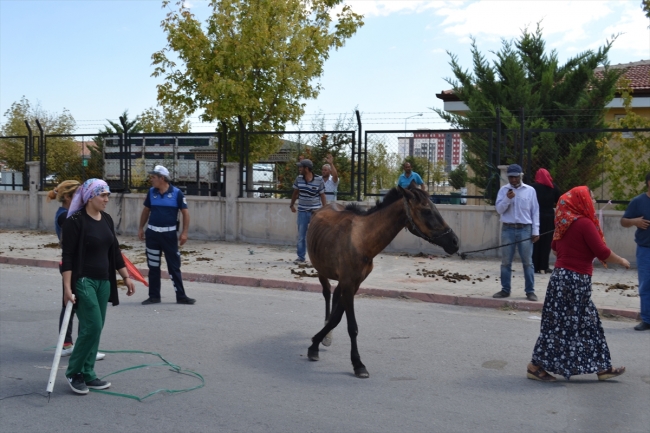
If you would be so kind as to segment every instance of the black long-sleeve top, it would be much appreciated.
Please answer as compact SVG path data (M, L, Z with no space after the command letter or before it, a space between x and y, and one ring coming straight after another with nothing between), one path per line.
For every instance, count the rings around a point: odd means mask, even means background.
M540 215L545 214L553 214L556 206L557 202L562 194L560 190L557 185L553 183L554 188L549 188L548 186L538 183L533 183L531 186L535 189L540 210Z
M75 294L77 279L81 277L88 269L85 265L87 261L93 263L106 262L104 258L93 257L88 260L86 240L94 234L90 232L94 226L86 221L87 215L85 207L66 219L62 227L62 261L61 272L72 271L71 288ZM98 221L107 224L113 239L112 244L106 252L108 261L107 276L110 283L110 293L109 300L114 306L119 304L119 301L115 271L125 267L114 229L113 219L106 212L101 212L102 219Z

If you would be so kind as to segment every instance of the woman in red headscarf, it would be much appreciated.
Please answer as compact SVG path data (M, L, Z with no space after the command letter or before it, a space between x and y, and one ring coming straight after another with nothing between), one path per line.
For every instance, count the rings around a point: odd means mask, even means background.
M591 277L593 270L593 260L596 256L603 264L614 263L629 269L629 261L616 254L607 247L595 210L590 190L585 186L579 186L562 195L558 201L555 217L555 231L551 247L557 256L554 270L549 282L543 308L540 334L534 349L531 362L527 365L527 375L529 379L551 382L557 379L548 372L562 375L568 379L573 375L597 373L599 380L606 380L624 374L625 367L614 368L597 310L591 299Z
M535 273L550 273L549 262L549 257L551 250L551 244L553 237L553 233L548 233L554 229L554 209L561 195L561 191L553 181L549 172L545 168L541 168L536 172L535 181L531 186L535 189L539 205L540 237L538 241L533 244L533 262Z

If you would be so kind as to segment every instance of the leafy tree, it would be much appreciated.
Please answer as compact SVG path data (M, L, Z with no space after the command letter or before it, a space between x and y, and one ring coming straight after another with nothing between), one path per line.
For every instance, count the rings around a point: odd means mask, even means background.
M465 187L468 179L468 175L467 170L464 164L459 164L456 168L449 173L449 183L453 188L458 190Z
M472 43L473 72L464 70L458 62L457 56L449 52L454 79L447 79L456 95L468 105L469 111L462 116L435 109L440 116L457 128L473 128L490 129L496 132L496 111L500 108L502 130L508 130L501 144L501 160L494 165L518 162L514 156L519 140L516 131L520 130L519 112L523 108L525 114L524 127L549 129L580 128L598 129L604 127L605 106L615 96L616 84L623 71L609 68L607 56L616 36L596 51L588 50L560 64L556 51L546 52L539 23L535 32L523 31L521 37L513 42L505 40L492 65L479 50L474 39ZM576 134L543 133L533 136L531 167L533 174L538 168L546 166L563 190L585 183L595 187L600 176L600 159L597 141L602 135L597 132ZM465 159L473 174L468 181L484 189L494 174L495 167L489 167L495 160L488 155L489 143L485 134L462 134L466 146ZM594 69L603 64L604 69L597 74ZM496 187L491 191L496 196Z
M3 116L7 119L0 129L0 134L7 136L28 135L28 130L25 124L26 119L29 123L35 136L40 134L35 121L38 119L46 134L72 134L77 125L70 112L65 107L61 113L48 112L39 105L34 106L23 96L20 101L14 102ZM73 179L80 178L82 164L80 150L72 137L48 137L46 144L46 165L48 173L57 173L58 181L66 179ZM18 140L2 139L0 143L0 159L4 160L9 169L20 171L25 170L25 147L24 140ZM41 144L36 137L33 152L33 160L39 160L39 148Z
M139 125L144 133L188 132L190 132L191 126L189 121L182 111L164 105L160 110L154 107L149 108L143 111L136 119Z
M370 142L368 146L367 162L368 162L366 179L371 189L370 193L378 193L380 189L389 189L395 186L398 178L402 171L403 163L401 166L399 155L395 152L389 153L386 144L382 141Z
M650 133L641 131L624 133L617 132L607 139L601 141L606 159L606 174L612 199L617 200L629 200L646 190L644 180L646 175L650 170ZM625 116L612 122L609 126L613 128L624 128L635 129L650 128L650 120L635 113L632 108L633 95L629 80L621 78L622 97L624 102ZM617 205L619 209L624 209L625 205Z
M353 200L357 197L341 195L341 193L350 191L352 182L351 175L351 161L350 157L354 138L349 134L338 133L324 134L315 134L307 132L303 135L293 136L296 150L300 147L300 155L296 154L295 159L288 163L279 163L279 189L290 189L299 171L295 163L301 157L312 160L314 167L314 173L320 175L322 166L326 161L326 155L331 154L339 177L338 200ZM347 116L340 116L331 124L327 124L325 117L321 112L312 122L311 129L321 131L327 130L338 131L355 131L357 127L353 115ZM285 197L290 197L291 193L281 195Z
M283 130L287 122L298 122L304 111L304 100L317 97L321 88L320 84L313 82L323 74L323 67L331 49L338 49L363 24L361 16L354 13L348 5L344 5L333 20L333 10L343 4L343 0L286 0L282 1L214 0L208 2L212 12L203 26L184 5L184 1L178 0L176 10L170 12L161 25L167 36L167 46L152 55L155 77L164 77L165 83L158 85L158 99L161 104L177 108L189 114L202 109L201 120L208 122L221 121L231 131L239 131L238 115L247 130L266 131ZM275 137L257 135L250 137L249 155L251 161L256 161L277 151L282 142ZM167 7L171 1L163 0L163 7Z
M641 4L643 11L644 9L645 14L649 19L650 17L650 0L642 0Z
M438 186L444 182L447 176L445 170L446 165L445 161L441 161L433 162L427 159L427 170L429 170L425 173L427 180L427 188L429 188L432 182L436 191Z

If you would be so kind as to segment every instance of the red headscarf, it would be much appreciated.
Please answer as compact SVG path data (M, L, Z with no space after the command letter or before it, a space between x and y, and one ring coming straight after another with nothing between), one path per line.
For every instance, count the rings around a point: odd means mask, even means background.
M560 240L573 222L580 218L588 218L594 223L604 243L605 242L604 235L595 211L589 188L585 186L578 186L563 194L558 201L555 216L555 232L552 240Z
M550 188L554 188L553 182L550 174L547 169L541 168L536 172L535 181L535 182L546 186Z

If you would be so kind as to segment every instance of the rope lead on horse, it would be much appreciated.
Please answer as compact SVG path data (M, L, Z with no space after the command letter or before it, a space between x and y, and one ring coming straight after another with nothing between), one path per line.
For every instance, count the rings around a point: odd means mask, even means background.
M517 241L505 244L499 245L499 246L476 250L472 251L464 252L460 252L456 253L461 257L461 259L465 260L468 254L472 254L478 252L486 251L496 249L515 244L523 242L530 240L536 236L531 236L531 237ZM555 229L548 231L537 236L539 236L540 237L550 233L554 233Z

